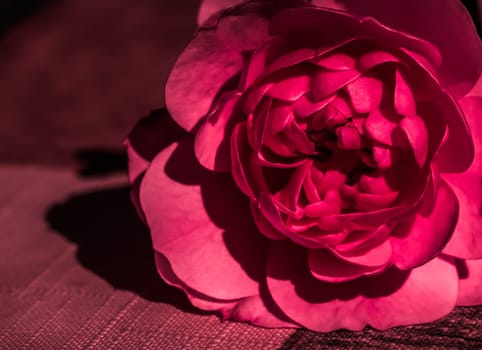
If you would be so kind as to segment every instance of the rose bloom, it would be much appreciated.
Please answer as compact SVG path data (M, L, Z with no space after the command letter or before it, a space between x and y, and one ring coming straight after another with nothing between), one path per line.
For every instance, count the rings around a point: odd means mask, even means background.
M367 325L379 329L433 321L449 313L457 305L482 305L482 58L482 45L467 11L458 0L223 1L207 0L201 6L199 17L200 29L173 66L166 88L166 102L169 115L156 114L140 121L127 140L133 199L141 217L151 229L156 264L160 275L167 283L183 290L194 306L220 312L222 317L268 327L302 327L321 332L342 328L359 331Z

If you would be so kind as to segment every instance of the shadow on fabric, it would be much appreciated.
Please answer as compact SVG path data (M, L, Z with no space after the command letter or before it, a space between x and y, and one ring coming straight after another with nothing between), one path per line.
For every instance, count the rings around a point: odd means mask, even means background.
M73 195L64 202L53 206L46 212L46 219L51 228L78 245L77 257L81 265L93 272L117 289L131 291L148 301L168 303L181 310L193 313L201 313L191 306L187 299L181 291L164 283L157 273L154 262L154 256L148 230L138 218L129 196L129 186L125 186L106 188L102 190Z

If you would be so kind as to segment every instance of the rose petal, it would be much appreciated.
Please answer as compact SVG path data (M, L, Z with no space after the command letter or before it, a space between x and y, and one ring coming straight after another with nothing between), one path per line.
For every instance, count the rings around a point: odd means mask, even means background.
M303 95L310 89L311 81L312 80L309 72L295 72L290 70L290 71L281 72L275 73L270 77L270 81L274 81L273 86L268 90L267 95L273 98L285 101L295 101Z
M273 313L273 310L268 310L262 297L258 296L252 296L242 300L237 303L227 318L238 321L247 322L254 325L269 328L297 328L300 326L291 321L284 315L279 315L279 317Z
M133 129L129 134L125 144L127 149L129 160L129 179L132 182L142 173L146 170L150 162L160 151L172 143L188 135L187 133L174 122L165 108L161 110L153 111L149 116L139 120Z
M360 76L359 72L354 70L338 71L329 71L319 69L321 70L317 70L313 78L310 93L311 98L315 101L320 101L328 97L346 85L353 81Z
M231 136L231 162L233 179L242 192L251 198L255 198L254 188L247 169L245 168L249 161L251 150L247 140L246 122L241 122L236 125Z
M399 63L399 59L393 55L387 52L378 50L376 51L371 51L363 55L358 59L357 66L357 70L365 72L374 67L381 64L389 62L395 63Z
M246 3L241 7L227 11L219 19L216 30L219 38L224 41L226 46L238 52L245 51L251 51L255 49L265 42L268 37L268 20L262 15L263 11L266 6L261 2L254 2L250 3Z
M315 64L326 69L333 70L351 70L355 69L356 59L342 52L334 52L336 53L331 53L322 56L312 61Z
M293 105L293 109L296 116L303 118L307 117L322 109L332 102L335 97L334 95L326 98L326 99L317 102L313 102L305 95L301 96Z
M226 301L214 299L199 293L185 285L173 272L169 262L161 253L155 251L155 261L158 272L165 282L170 285L182 289L192 304L197 307L204 310L221 312L224 319L231 319L248 322L254 325L265 327L296 327L296 325L292 322L274 306L269 310L261 296L257 295L250 296L237 301Z
M325 283L314 278L308 271L304 250L284 241L271 242L267 263L268 287L274 300L287 316L310 330L325 332L343 328L354 330L360 330L368 324L377 329L386 329L394 326L430 322L444 316L454 308L457 295L457 287L458 281L456 269L451 263L438 258L410 272L402 272L392 268L380 275L341 284Z
M261 233L265 235L267 238L275 240L282 240L287 238L284 236L272 226L270 222L264 217L255 201L251 201L251 212L254 220L257 226Z
M405 134L410 144L416 161L419 166L422 167L424 166L427 159L428 149L428 131L424 121L420 117L416 116L414 116L407 118L403 118L399 125L401 129Z
M337 257L347 262L363 266L371 267L375 268L376 267L385 266L389 263L392 253L392 248L390 243L388 240L384 240L379 244L367 247L363 249L347 251L339 250L334 248L333 252Z
M276 15L270 23L270 34L284 36L296 42L307 41L306 45L314 45L320 47L325 47L349 38L374 37L383 42L390 42L399 47L406 47L426 57L436 66L440 63L441 58L437 48L428 41L422 40L415 36L395 30L385 26L373 18L375 11L373 6L351 0L341 0L339 8L344 9L345 4L349 4L353 11L332 11L326 8L298 8L285 10ZM392 11L392 7L385 4L380 1L376 1L379 8L395 16L400 16L396 11ZM421 11L418 7L414 12L424 16L431 11ZM361 17L352 15L367 9L373 10L369 14L366 10ZM420 19L420 23L426 24L425 19ZM406 21L402 16L399 20ZM334 32L333 28L338 28ZM317 1L312 2L316 5Z
M385 145L389 146L393 145L392 135L394 130L398 126L394 119L384 115L380 110L377 109L372 111L366 119L363 125L363 129L366 134L372 139L377 141Z
M463 271L459 272L459 292L458 294L457 305L467 306L478 305L482 304L482 259L477 260L470 260L460 261ZM463 276L460 276L461 272Z
M373 17L382 23L401 32L406 32L432 43L441 51L442 62L441 73L446 86L451 86L458 96L464 96L478 79L482 69L482 45L470 15L460 1L444 0L428 0L422 2L418 0L392 0L388 6L385 0L369 0L361 2L356 0L341 0L334 3L329 0L328 5L335 5L337 9L343 9L349 13ZM314 0L313 3L323 5L325 0Z
M482 258L482 152L482 124L480 120L482 108L482 97L473 96L462 99L460 103L464 111L471 129L475 145L475 158L470 168L465 172L457 174L443 174L443 178L450 184L456 195L460 204L460 209L459 220L455 229L454 235L445 248L444 253L464 259L478 259Z
M153 161L147 171L140 188L140 200L151 231L154 249L163 254L169 261L176 276L189 287L203 294L217 299L232 300L257 294L261 270L264 258L264 238L257 231L254 224L250 219L249 208L246 198L235 187L230 176L226 174L207 172L198 165L193 154L193 142L189 139L185 139L163 150Z
M373 266L369 265L369 266L352 263L343 259L341 259L326 249L322 249L314 250L312 249L308 251L308 264L312 275L319 280L332 283L340 283L353 280L365 275L369 275L379 271L381 269L379 265Z
M383 83L379 80L372 77L363 76L348 84L345 88L348 93L352 104L356 112L361 113L368 113L377 108L380 104L382 98L383 88Z
M405 76L397 69L395 72L395 77L394 100L394 106L397 113L404 116L408 117L415 116L416 110L415 99Z
M191 131L210 109L214 99L221 89L223 85L239 72L243 64L242 54L227 48L222 40L218 38L214 30L201 30L178 58L171 72L166 85L165 92L166 105L174 120L186 130Z
M429 212L426 210L432 205L428 202L415 217L415 219L400 223L394 230L390 238L393 250L392 261L397 267L403 270L408 270L424 264L437 256L447 243L453 233L458 217L458 203L455 195L448 185L442 182L438 192L434 208Z
M202 0L198 13L197 23L200 28L208 20L214 15L218 15L222 13L222 11L240 4L247 0Z
M195 138L194 150L197 158L201 165L210 170L228 172L231 170L230 150L230 136L235 125L239 118L235 114L235 109L241 93L227 93L218 100L216 105L198 131Z

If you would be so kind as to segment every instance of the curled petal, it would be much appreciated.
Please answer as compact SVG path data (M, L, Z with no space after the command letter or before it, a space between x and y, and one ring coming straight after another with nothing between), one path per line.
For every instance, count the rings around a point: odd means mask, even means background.
M397 113L404 116L409 117L414 116L416 112L415 98L407 81L403 74L397 69L395 72L395 77L394 100L394 106Z
M310 88L311 81L311 77L309 73L300 73L302 74L289 76L285 77L280 74L279 77L275 77L275 82L272 87L268 90L267 95L273 98L285 101L294 101L298 99L307 92Z
M238 118L236 118L235 111L236 105L239 99L240 93L231 93L224 96L218 100L217 105L200 128L195 137L195 154L201 165L210 170L228 172L231 170L230 151L230 135Z
M341 251L337 249L334 249L333 252L337 257L347 262L363 266L371 267L375 268L376 267L386 266L389 262L392 254L392 250L390 242L387 239L378 244L363 249L347 251Z
M319 66L329 70L351 70L355 69L356 59L342 52L331 53L320 57L312 61Z
M310 92L310 95L314 101L320 101L326 98L342 88L346 85L353 81L360 76L360 72L353 70L339 71L335 71L321 70L321 69L315 72Z
M376 66L380 65L384 63L400 63L399 59L395 56L385 51L375 50L377 51L371 51L362 55L357 62L357 69L364 72Z
M218 38L214 30L201 30L178 58L171 72L166 85L165 93L166 105L174 120L186 130L191 131L210 109L214 99L221 89L223 85L239 72L243 64L243 59L241 53L232 50L225 46L224 42Z
M475 143L475 158L471 166L466 172L457 174L442 174L443 178L451 185L460 203L460 209L459 220L455 229L454 235L443 252L464 259L478 259L482 258L482 214L481 210L482 206L482 125L480 121L480 114L482 110L482 97L474 96L461 99L461 104L471 128ZM478 93L482 95L482 91Z
M181 281L174 273L168 260L160 252L155 252L155 262L159 274L167 284L181 289L187 296L190 302L195 306L203 310L214 311L218 311L225 318L248 322L255 325L263 327L297 327L294 323L289 320L275 308L267 306L265 302L260 295L255 295L243 298L241 300L231 301L218 300L202 294L192 289Z
M360 330L368 324L377 329L384 329L401 325L430 322L448 314L454 308L457 297L458 281L456 268L451 262L436 258L424 265L409 272L405 272L391 268L378 275L343 283L329 283L320 281L311 275L306 265L306 250L295 246L286 241L271 242L267 262L268 288L275 302L288 317L310 330L325 332L343 328L354 330Z
M246 169L246 165L249 163L250 153L252 152L247 141L246 123L241 122L236 125L231 136L231 168L234 181L241 190L243 192L251 198L255 198L255 193L253 184L250 178L248 169Z
M413 221L401 222L395 229L390 239L393 249L392 262L399 268L403 270L408 270L421 265L429 261L439 254L451 237L458 219L458 201L453 192L447 184L443 183L439 189L434 207L430 210L431 204L427 203L428 208L422 207L421 211L417 213Z
M422 167L424 166L427 159L428 149L428 131L424 121L420 117L416 116L411 117L402 119L399 125L405 134L410 144L416 161L419 166Z
M369 275L381 270L380 265L376 266L359 264L339 258L326 249L313 250L312 249L308 251L308 264L312 275L319 280L332 283L338 283L350 281L365 275ZM384 262L388 262L387 258Z
M261 277L259 267L263 265L265 244L250 219L248 203L235 187L230 176L226 174L207 172L200 167L193 154L193 143L191 139L185 139L164 149L152 162L146 173L140 189L140 201L151 231L154 249L160 252L168 259L175 274L181 281L194 290L216 299L233 300L258 294L258 281ZM239 220L243 212L247 215L243 220ZM251 243L250 253L244 254ZM252 265L250 260L259 266ZM216 260L211 259L216 255ZM250 261L245 261L248 256Z

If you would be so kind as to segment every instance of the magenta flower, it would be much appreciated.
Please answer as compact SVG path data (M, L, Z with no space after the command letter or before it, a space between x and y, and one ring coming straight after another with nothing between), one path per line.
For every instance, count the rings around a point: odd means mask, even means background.
M172 119L154 117L140 121L127 140L134 204L151 230L158 272L166 282L183 290L197 308L219 311L223 317L266 327L302 327L323 332L341 328L359 330L368 325L378 329L433 321L449 313L457 305L482 305L482 45L468 14L458 0L363 0L264 1L204 0L199 15L200 29L173 67L166 88L166 104Z

